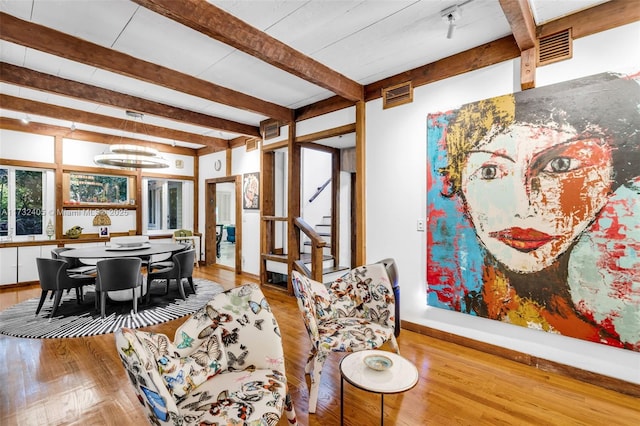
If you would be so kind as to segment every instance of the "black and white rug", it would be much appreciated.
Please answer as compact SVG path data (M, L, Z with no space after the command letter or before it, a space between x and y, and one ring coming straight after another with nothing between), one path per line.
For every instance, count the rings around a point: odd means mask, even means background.
M27 300L0 312L0 334L17 337L36 338L60 338L89 336L112 333L122 327L138 328L162 323L191 314L206 304L214 295L223 291L222 286L209 280L194 278L196 294L192 293L189 284L184 281L184 287L187 294L186 300L181 299L174 280L170 288L169 294L164 295L164 285L154 285L151 289L151 302L147 304L138 304L138 314L132 314L132 301L122 302L107 302L105 318L101 318L99 310L94 309L95 294L91 286L85 292L85 298L83 304L77 304L74 290L64 294L54 318L49 318L52 309L53 301L48 298L44 303L43 307L37 317L35 314L40 297Z

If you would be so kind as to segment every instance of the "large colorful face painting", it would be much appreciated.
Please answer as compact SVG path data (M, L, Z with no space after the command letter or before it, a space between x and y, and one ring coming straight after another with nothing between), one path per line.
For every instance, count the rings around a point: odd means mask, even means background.
M607 73L468 104L455 110L428 115L427 168L427 276L429 305L636 351L640 349L640 81Z

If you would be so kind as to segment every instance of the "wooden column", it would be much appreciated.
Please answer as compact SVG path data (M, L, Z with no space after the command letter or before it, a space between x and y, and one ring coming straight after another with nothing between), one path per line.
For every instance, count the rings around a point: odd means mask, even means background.
M355 184L356 193L352 195L356 198L356 206L355 229L356 247L351 248L355 251L356 266L366 264L366 207L365 203L366 199L366 186L365 171L366 173L365 125L366 105L364 101L356 102L356 186Z
M294 218L300 217L300 197L301 191L300 187L301 177L301 149L299 144L295 143L296 123L293 121L289 123L288 146L288 238L287 246L288 258L288 275L289 279L287 285L289 294L293 294L293 289L291 283L293 264L299 258L300 236L294 224Z
M54 162L56 167L55 170L55 206L54 210L55 218L54 217L55 234L54 239L61 239L64 233L63 226L63 146L63 137L57 134L54 138ZM48 224L44 224L45 227Z

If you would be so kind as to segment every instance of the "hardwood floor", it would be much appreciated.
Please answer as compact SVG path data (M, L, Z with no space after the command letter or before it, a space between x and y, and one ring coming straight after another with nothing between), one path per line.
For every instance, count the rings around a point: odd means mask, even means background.
M405 393L385 396L385 425L421 425L640 425L640 399L559 375L546 372L492 355L402 329L398 340L402 355L419 367L420 379L416 387ZM0 426L21 425L144 425L146 420L115 351L114 338L112 334L79 339L20 339L0 335ZM338 425L340 418L340 377L338 369L341 354L333 354L325 365L316 415L307 415L308 379L304 375L304 365L310 344L295 299L278 290L262 286L278 320L283 336L287 374L300 425ZM345 383L345 425L357 426L379 424L380 396L357 389ZM255 280L220 268L200 267L193 275L221 283L226 288ZM39 295L39 286L0 291L0 310L26 299ZM184 318L147 328L171 336Z

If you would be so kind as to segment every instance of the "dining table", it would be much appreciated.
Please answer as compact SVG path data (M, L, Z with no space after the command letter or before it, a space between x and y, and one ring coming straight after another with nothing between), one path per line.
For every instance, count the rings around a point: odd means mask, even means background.
M138 257L144 260L149 260L151 256L167 254L170 256L185 249L185 245L178 243L154 243L147 242L138 244L115 244L93 247L86 247L63 251L59 254L61 258L73 258L82 261L85 259L89 261L85 263L94 263L88 259L98 260L111 258L128 257ZM109 298L116 301L125 301L131 299L131 292L127 290L109 291ZM140 290L142 294L137 293L135 297L145 296L148 289L146 279L146 275L143 275L143 282Z
M69 250L60 253L61 257L80 259L100 259L124 257L134 257L147 258L152 255L171 254L181 251L185 249L185 245L177 243L146 243L138 245L110 245L91 247L86 247Z

